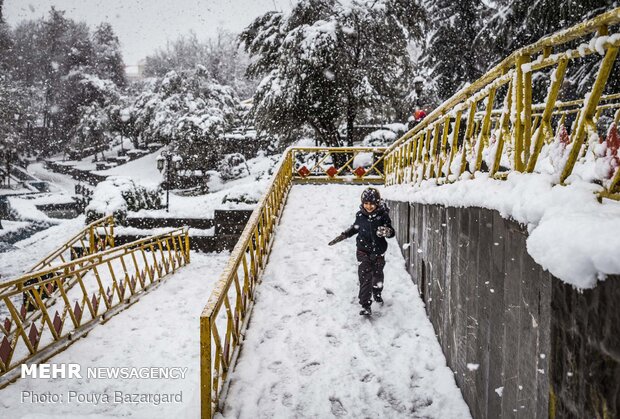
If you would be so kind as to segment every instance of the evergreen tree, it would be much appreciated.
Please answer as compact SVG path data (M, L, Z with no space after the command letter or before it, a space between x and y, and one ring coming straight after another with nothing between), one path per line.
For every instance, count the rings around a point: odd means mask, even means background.
M203 42L198 39L195 33L191 32L187 36L183 36L147 57L144 71L145 75L161 77L170 71L179 71L192 70L198 65L203 65L215 80L222 84L232 86L240 97L250 97L258 84L255 81L246 77L245 72L249 62L249 57L240 49L236 40L236 35L221 29L219 29L216 37Z
M440 98L445 100L460 89L466 83L475 80L484 73L488 64L481 55L481 51L475 43L476 38L480 30L480 17L483 10L484 10L482 0L463 0L456 2L449 0L437 0L430 7L429 13L431 17L431 30L428 36L423 57L423 65L435 80Z
M136 133L142 142L158 142L167 144L182 157L187 168L202 169L214 168L217 161L213 140L218 138L231 127L236 115L237 96L231 87L222 85L213 80L204 66L198 66L193 70L176 72L172 71L161 78L154 79L137 99L131 108L131 119Z
M489 38L494 34L494 42L490 42L497 57L506 57L515 50L535 42L545 36L577 24L619 5L617 0L539 0L535 2L520 0L498 0L495 5L490 11L488 18L488 22L484 27L483 34Z
M247 71L250 76L264 77L255 94L253 111L258 128L273 134L285 136L292 131L306 125L314 129L317 139L333 147L341 144L337 128L344 122L348 128L348 143L352 141L352 125L367 111L379 111L382 104L406 95L406 85L411 72L407 46L408 39L421 33L420 25L422 13L416 3L410 3L406 10L402 1L353 1L347 4L334 0L304 0L297 3L290 14L270 12L258 18L241 33L240 39L253 60Z
M39 112L39 116L35 119L39 126L33 130L30 121L26 134L33 143L38 143L42 152L47 153L60 150L72 141L71 135L76 132L75 128L83 116L84 109L96 103L101 107L107 106L111 101L110 97L118 97L115 86L124 86L124 69L118 41L109 24L101 24L91 37L90 30L84 23L76 22L65 17L63 12L52 8L45 19L20 23L13 32L12 54L8 60L9 72L14 80L19 81L28 93L29 113Z
M93 34L92 40L94 53L93 67L95 72L100 78L112 80L117 86L121 87L126 85L126 80L125 76L124 63L120 49L120 43L113 30L112 26L108 23L103 23L98 26Z

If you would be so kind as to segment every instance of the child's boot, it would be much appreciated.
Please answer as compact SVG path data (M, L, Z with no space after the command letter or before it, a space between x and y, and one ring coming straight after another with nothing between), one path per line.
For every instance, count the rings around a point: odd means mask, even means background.
M366 306L363 306L361 311L359 313L360 315L369 316L373 313L372 312L370 305Z

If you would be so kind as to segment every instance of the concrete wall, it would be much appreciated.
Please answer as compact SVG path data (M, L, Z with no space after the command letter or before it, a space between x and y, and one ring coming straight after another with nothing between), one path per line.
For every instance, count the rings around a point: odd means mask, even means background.
M526 251L527 231L516 222L504 219L495 211L477 208L447 208L439 206L389 202L393 224L411 276L423 299L448 363L455 373L456 380L475 418L603 417L604 408L613 418L619 412L620 364L619 323L620 305L609 305L611 294L618 300L620 289L618 278L610 278L594 290L581 293L555 278L536 264ZM590 325L599 317L605 320L595 332ZM588 376L593 367L606 372L595 377ZM587 309L602 298L606 303L596 303L596 309ZM578 374L580 383L574 383ZM574 373L567 375L567 368Z
M219 252L225 250L232 250L236 244L247 222L251 215L252 210L214 210L214 219L162 218L143 218L127 217L127 226L146 229L165 227L179 227L186 226L190 227L190 249L205 252ZM126 244L144 237L136 235L120 235L116 231L115 240L115 244L118 245ZM191 228L202 229L206 229L214 227L214 236L192 236Z

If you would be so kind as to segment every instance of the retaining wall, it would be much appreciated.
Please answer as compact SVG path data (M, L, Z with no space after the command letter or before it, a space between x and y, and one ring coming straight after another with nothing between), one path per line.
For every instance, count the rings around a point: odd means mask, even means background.
M190 249L205 252L217 252L225 250L232 250L236 244L252 212L251 210L214 210L214 219L166 218L143 218L127 217L127 226L148 229L164 227L181 227L185 226L190 227ZM115 236L115 244L119 245L128 243L139 239L145 237L147 233L143 236L137 235L121 235L117 232ZM191 228L202 229L206 229L214 227L214 235L210 236L192 236L192 232Z
M620 277L609 277L594 289L581 292L562 282L541 268L528 254L526 248L527 230L516 222L502 218L498 212L479 208L448 208L440 206L390 202L391 214L398 242L405 258L408 270L421 295L449 365L475 418L584 418L588 417L615 418L620 414L620 306Z

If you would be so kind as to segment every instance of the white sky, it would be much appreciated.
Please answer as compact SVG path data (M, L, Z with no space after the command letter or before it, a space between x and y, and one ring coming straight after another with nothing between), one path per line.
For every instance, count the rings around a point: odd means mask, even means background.
M66 16L75 20L87 22L91 28L104 21L110 22L121 42L125 63L132 66L159 47L165 46L167 40L173 40L182 34L187 34L192 29L202 40L214 35L219 27L238 33L256 17L270 10L290 10L296 0L5 0L3 13L6 21L12 26L25 19L34 19L46 16L51 6L66 11Z

